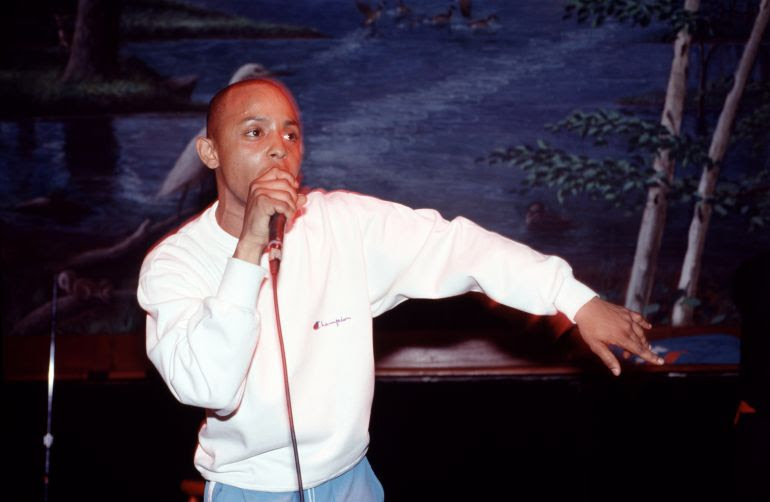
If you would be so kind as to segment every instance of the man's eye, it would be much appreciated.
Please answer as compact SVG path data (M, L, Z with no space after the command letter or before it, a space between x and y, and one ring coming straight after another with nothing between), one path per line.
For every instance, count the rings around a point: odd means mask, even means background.
M284 135L285 139L291 142L295 142L299 139L299 135L297 133L291 132L289 133L287 133Z
M263 133L262 129L256 128L251 128L253 129L249 129L246 133L247 136L254 137L259 137L263 135Z

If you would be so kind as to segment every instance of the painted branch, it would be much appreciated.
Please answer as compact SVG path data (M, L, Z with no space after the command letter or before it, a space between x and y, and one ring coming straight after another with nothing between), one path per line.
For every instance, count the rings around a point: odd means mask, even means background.
M36 308L15 324L11 331L10 336L14 336L30 334L45 334L50 327L51 313L51 300ZM83 307L85 302L73 295L58 298L56 309L58 315L67 315L78 311L76 307Z
M702 264L702 255L712 211L711 199L714 193L722 162L729 143L731 131L744 90L758 51L761 40L770 18L770 0L762 0L748 41L745 47L735 74L734 84L726 99L715 130L709 150L709 156L714 165L704 167L698 189L699 200L696 204L688 235L688 244L683 263L678 287L686 293L676 301L672 314L672 324L679 326L692 323L694 308L684 300L696 297L698 282Z
M47 334L50 330L51 314L51 300L36 308L15 324L11 331L10 336L15 336ZM67 295L57 299L57 318L61 322L99 304L105 304L106 300L97 296L83 298L76 295ZM137 291L132 290L115 290L110 292L108 301L134 299Z
M191 214L191 209L179 215L175 214L159 222L152 224L150 219L144 220L131 235L111 246L104 248L99 248L86 251L79 254L70 259L61 265L60 269L76 268L90 266L104 262L117 259L137 250L141 247L146 247L152 239L163 232L185 216Z
M131 235L114 245L107 248L96 249L84 252L74 257L61 267L61 274L68 274L61 279L66 283L66 279L73 275L67 289L73 294L68 294L59 298L57 302L57 312L62 319L78 314L87 308L92 307L100 302L108 302L119 298L126 299L135 297L135 290L104 290L96 283L94 288L85 287L82 292L77 286L79 279L74 277L74 273L65 269L86 266L119 258L141 246L148 246L147 241L164 232L178 221L181 216L173 215L152 225L149 219L143 221ZM18 335L40 333L45 331L50 323L51 315L51 302L49 301L33 310L15 324L10 335ZM83 283L93 283L93 280L85 279ZM65 285L60 282L60 287Z
M170 216L163 220L152 225L149 229L148 234L153 236L166 231L166 229L172 226L180 220L193 213L193 212L190 208L184 212L179 214L175 214Z
M653 285L659 251L666 222L668 186L662 182L648 188L647 200L640 225L634 259L626 292L625 307L642 313L649 301ZM673 48L673 58L668 83L661 124L673 134L679 136L686 93L687 73L692 36L685 27L677 35ZM666 150L661 150L656 155L653 166L654 170L662 174L669 183L674 179L675 164ZM699 8L700 0L686 0L684 8L695 13Z
M109 247L94 249L80 253L67 261L61 268L70 268L87 266L117 258L129 252L139 243L144 243L148 235L151 221L146 218L131 235L115 244Z

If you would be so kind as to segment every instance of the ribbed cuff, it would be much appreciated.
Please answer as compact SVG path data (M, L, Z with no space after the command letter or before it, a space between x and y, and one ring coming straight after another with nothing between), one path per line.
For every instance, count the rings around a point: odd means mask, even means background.
M569 318L571 322L575 323L575 316L579 309L598 294L588 287L574 278L570 276L564 282L554 303L555 307Z
M219 299L243 308L255 310L258 291L261 284L267 273L265 268L237 258L229 257L217 295Z

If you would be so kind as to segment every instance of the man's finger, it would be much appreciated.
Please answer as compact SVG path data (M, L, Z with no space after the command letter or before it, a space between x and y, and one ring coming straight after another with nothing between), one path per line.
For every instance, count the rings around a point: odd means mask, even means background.
M643 346L647 347L649 344L647 343L646 336L642 327L642 326L635 322L632 322L631 329L633 333Z
M268 188L284 189L284 190L297 193L297 187L291 178L277 178L267 179L259 178L251 182L250 186L253 191L257 191L261 189Z
M605 345L601 344L595 344L588 347L592 348L591 349L602 361L610 370L616 377L621 373L620 365L617 359L612 353Z
M650 363L658 365L662 365L664 362L663 358L662 358L653 352L649 348L645 348L642 352L637 355L646 361Z
M299 186L299 182L296 177L284 169L277 166L274 166L257 179L261 180L278 179L283 179L289 181L295 188Z
M287 218L292 216L295 211L295 206L291 201L287 201L277 197L267 196L265 202L267 211L265 212L271 215L276 213L280 213L286 216Z
M291 194L287 193L282 190L272 190L266 194L275 208L276 212L283 214L289 219L297 210L297 204L296 200L292 198Z
M291 201L292 206L297 204L298 194L295 188L286 180L280 179L282 180L273 180L252 185L253 196L260 197L267 196L273 198L279 198L282 200Z
M630 311L633 321L639 324L645 329L651 329L652 325L640 314L639 313L634 311Z
M652 351L646 342L641 343L629 337L624 343L620 343L621 347L638 356L650 363L659 365L664 363L663 359L653 352Z

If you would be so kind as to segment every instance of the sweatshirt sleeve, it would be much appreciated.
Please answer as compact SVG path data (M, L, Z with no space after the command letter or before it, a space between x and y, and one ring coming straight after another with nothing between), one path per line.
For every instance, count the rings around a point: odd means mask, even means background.
M258 340L260 323L256 303L259 287L266 274L265 268L234 258L229 258L217 290L213 296L206 294L200 274L196 273L196 267L180 258L174 250L161 248L153 251L145 260L140 273L137 297L140 305L147 313L146 347L148 356L177 399L182 403L211 409L224 416L237 409L242 398L247 374Z
M404 206L367 197L361 197L361 210L357 211L364 241L369 292L374 316L378 315L409 298L441 298L471 291L482 292L498 302L533 314L546 315L562 312L573 322L576 312L597 294L574 278L571 267L560 257L541 254L527 246L486 230L466 218L459 217L447 222L437 211L424 209L414 210Z

